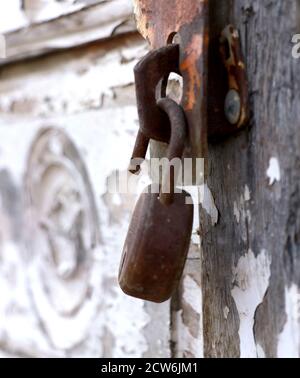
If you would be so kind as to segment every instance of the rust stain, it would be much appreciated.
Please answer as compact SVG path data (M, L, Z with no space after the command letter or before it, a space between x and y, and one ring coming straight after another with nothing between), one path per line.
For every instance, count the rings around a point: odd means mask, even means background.
M192 110L195 105L197 100L196 96L199 92L199 89L201 85L201 78L200 74L198 70L197 63L203 51L203 36L199 34L194 35L190 44L186 50L187 57L182 61L180 68L182 73L187 72L189 78L187 92L187 99L186 110Z
M223 61L228 74L228 83L229 89L234 89L239 93L241 101L241 108L240 117L236 125L237 129L243 126L248 122L249 117L248 100L248 86L245 63L243 59L241 47L239 33L232 25L228 25L223 31L220 40L221 45L220 50ZM225 48L227 42L229 49L229 57L227 56Z
M207 30L208 22L208 0L134 0L135 11L137 27L144 38L148 40L153 50L164 47L171 42L169 38L178 32L180 44L179 70L183 77L184 84L183 105L185 111L189 113L187 116L187 120L190 132L189 149L188 153L195 157L206 156L207 125L205 112L206 106L207 81L206 66L207 62L208 42L209 35Z
M133 0L134 4L134 11L136 19L137 28L144 38L148 40L153 48L162 47L166 42L171 33L178 32L181 27L192 22L196 14L200 14L203 12L203 8L207 2L207 0L199 0L195 1L185 0L165 0L161 1L155 0Z
M134 4L134 11L136 22L137 28L140 33L144 38L149 40L152 41L154 36L154 29L149 26L150 20L149 14L146 12L147 6L147 1L143 0L133 0ZM150 9L152 8L147 8Z

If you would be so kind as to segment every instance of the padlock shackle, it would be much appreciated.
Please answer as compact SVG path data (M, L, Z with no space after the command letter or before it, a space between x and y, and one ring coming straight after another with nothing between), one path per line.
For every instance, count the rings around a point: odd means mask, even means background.
M173 159L177 158L181 159L184 151L187 134L187 125L184 112L181 106L179 105L173 100L169 98L163 98L159 100L158 99L157 104L160 109L166 113L169 119L171 127L171 135L167 152L167 160L171 163ZM173 201L176 182L178 176L178 172L174 166L170 164L170 165L170 169L163 175L161 188L160 193L160 199L161 203L167 206L171 205Z
M168 143L170 138L171 131L165 114L161 114L156 102L158 97L158 86L161 80L168 78L170 73L172 72L180 74L179 65L180 49L178 44L169 44L158 49L150 51L142 60L137 63L134 69L136 90L138 116L139 114L140 129L144 135L150 139L156 140L161 142ZM164 94L159 94L164 97Z

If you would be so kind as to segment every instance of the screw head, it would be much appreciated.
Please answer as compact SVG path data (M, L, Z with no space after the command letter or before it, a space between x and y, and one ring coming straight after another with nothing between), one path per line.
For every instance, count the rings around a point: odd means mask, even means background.
M232 89L226 95L224 110L225 110L225 115L227 119L230 123L234 125L238 123L240 117L241 109L241 101L239 93L236 90Z

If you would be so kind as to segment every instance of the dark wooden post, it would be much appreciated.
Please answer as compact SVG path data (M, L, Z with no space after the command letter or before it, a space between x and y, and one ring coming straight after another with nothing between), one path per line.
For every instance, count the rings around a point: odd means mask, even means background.
M298 0L276 1L254 0L219 1L212 0L210 4L212 38L228 22L234 23L240 31L249 79L251 118L249 130L218 144L209 146L209 173L208 184L219 212L219 223L213 227L208 215L203 217L203 256L202 273L204 334L204 350L206 357L294 357L299 357L300 338L299 315L300 256L300 161L299 96L300 62L292 58L292 35L300 31Z

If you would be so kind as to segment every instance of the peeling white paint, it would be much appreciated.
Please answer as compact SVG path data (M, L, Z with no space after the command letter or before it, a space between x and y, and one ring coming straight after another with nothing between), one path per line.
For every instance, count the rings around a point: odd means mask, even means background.
M223 310L224 317L227 321L228 317L229 313L230 313L230 310L226 305Z
M246 202L250 201L251 197L250 190L247 184L245 187L244 194L244 198Z
M184 301L190 305L197 314L201 315L202 309L202 305L201 301L199 297L199 290L202 290L201 289L197 283L191 276L188 275L184 277L183 284L183 297Z
M236 201L235 203L234 201L234 215L238 224L240 221L240 212L239 208Z
M270 158L269 167L266 173L268 178L269 178L269 184L270 186L274 185L275 182L279 182L281 178L280 167L280 165L278 159L274 157Z
M99 56L94 57L88 53L77 58L76 62L69 60L65 57L49 58L46 65L37 65L33 68L25 65L22 71L18 68L9 74L4 72L1 82L0 112L9 114L40 117L48 117L54 114L66 114L70 115L94 109L99 109L109 103L112 107L116 106L114 99L119 88L125 88L134 83L133 69L139 58L145 54L147 50L134 41L131 47L139 55L129 61L122 62L123 53L129 55L129 47L125 46L119 49L115 49L105 52L99 48ZM126 95L123 101L132 104L134 96L131 90L131 97ZM60 86L52 84L60 81Z
M257 351L257 357L262 359L266 358L265 352L261 345L257 343L256 347Z
M215 201L211 191L206 183L205 185L204 183L203 190L203 197L201 203L202 201L202 206L207 213L211 218L211 222L213 226L217 225L219 218L219 212L215 204Z
M56 17L59 17L67 13L73 12L82 8L83 6L83 2L65 1L59 2L55 1L35 0L24 0L24 4L25 12L26 16L32 21L37 22L47 21Z
M20 0L11 0L9 1L1 1L0 4L0 32L2 33L15 29L26 26L28 23L28 21L20 8Z
M203 358L203 343L202 339L203 335L199 333L198 337L193 337L190 332L188 328L184 323L182 318L183 314L183 310L181 310L176 313L176 319L178 336L176 337L181 341L177 345L177 352L182 356L197 358Z
M257 308L262 302L269 285L271 258L266 250L262 250L260 254L256 257L250 249L247 254L240 258L237 266L233 268L233 279L234 287L231 292L236 304L240 319L239 335L240 337L240 348L241 358L253 358L257 357L257 349L253 330L255 313Z
M251 219L251 215L250 211L247 207L247 201L248 203L251 199L251 195L249 187L246 185L244 189L244 192L240 197L238 201L234 201L234 208L233 210L237 223L240 223L241 221L245 222L248 217L248 221L252 220Z
M204 353L203 348L203 336L202 313L202 296L201 287L188 273L183 280L183 292L182 296L183 308L174 314L175 325L174 329L176 342L176 353L177 357L189 357L202 358ZM193 318L193 326L196 326L198 330L197 335L193 334L188 325L184 323L184 318ZM188 304L193 311L191 311L183 305Z
M24 267L22 256L32 254L32 244L26 250L23 244L10 239L12 227L10 223L14 216L21 218L19 214L10 214L8 221L1 211L0 224L0 348L6 353L18 356L21 351L31 356L82 357L141 357L152 350L152 356L170 357L169 332L170 310L168 306L163 307L158 318L153 315L158 307L126 296L118 287L117 280L118 267L123 244L127 232L129 219L135 198L116 195L107 200L107 179L114 170L125 171L127 167L138 126L133 83L133 65L146 50L145 43L134 37L127 46L105 45L96 50L87 50L86 54L68 53L40 61L36 60L21 66L7 67L3 73L0 84L1 97L0 102L0 169L8 171L17 188L21 192L30 146L40 128L51 127L62 129L75 144L86 167L93 191L100 221L101 245L90 252L93 271L89 281L90 286L86 296L78 292L78 278L65 304L74 297L82 299L74 313L63 314L46 298L50 291L40 286L42 271L36 261L28 261L28 266ZM160 335L160 346L147 329L150 322L154 323ZM61 155L55 144L50 146L52 154ZM39 252L44 256L47 248L43 243ZM55 305L61 301L63 293L54 298ZM90 293L98 289L96 297Z
M126 171L138 126L133 83L133 66L147 51L146 44L136 36L127 36L118 47L118 41L98 43L98 48L60 54L4 68L1 76L0 125L0 142L0 169L8 170L19 191L22 184L30 145L40 128L51 127L63 129L77 147L88 172L100 221L101 245L90 251L93 270L88 283L89 289L75 311L67 314L61 313L47 300L48 288L40 286L42 272L36 261L28 261L29 267L25 266L21 257L33 251L25 249L23 244L9 239L12 228L5 215L0 219L0 343L1 355L28 355L38 357L98 357L102 356L111 357L170 357L170 304L156 305L128 297L118 288L117 277L120 255L127 230L133 200L116 194L107 199L107 179L113 170ZM178 313L178 328L181 352L199 357L203 357L202 300L201 288L197 280L187 274L184 278L182 300L186 305L187 311ZM32 41L26 46L35 45L34 52L43 47L64 47L83 42L90 38L90 31L74 35L54 36L52 40ZM46 17L54 17L67 13L70 8L57 9L65 5L52 4L53 13L37 7L29 16L39 21ZM214 225L218 222L218 212L211 193L207 187L206 207ZM79 295L78 280L72 293L63 301L63 292L59 292L53 301L66 303ZM111 30L112 24L105 26L109 16L103 9L100 25L104 24L106 38L119 24L119 18ZM127 9L131 0L99 1L104 4L116 4L116 13L120 14L123 7ZM199 223L197 208L195 214L193 243L199 245L198 227ZM51 151L54 155L61 155L60 146L53 144ZM94 38L98 40L103 37L91 23ZM187 319L199 321L196 328L194 323L189 327L185 324ZM99 25L99 15L93 8L93 20ZM28 25L28 21L21 11L20 20ZM27 5L42 2L38 0L27 0ZM40 251L42 256L46 251L42 244ZM93 289L97 290L97 295L90 296ZM16 5L20 0L10 0ZM198 277L199 267L193 277ZM74 7L82 7L79 1ZM196 194L192 194L197 205ZM12 25L5 25L7 31ZM151 333L151 327L157 331Z
M286 323L282 332L279 336L278 339L277 358L300 358L300 296L300 291L297 285L293 284L290 288L285 288L285 308L287 319Z
M131 299L118 289L116 277L122 246L127 230L129 219L129 214L123 214L118 224L111 222L108 206L101 200L106 191L106 179L114 169L125 170L134 140L133 137L136 126L136 112L134 106L115 109L107 109L69 117L52 118L47 121L51 124L62 126L75 143L82 153L95 193L97 205L101 222L101 231L104 247L99 253L95 252L95 268L100 269L95 274L110 283L106 293L99 295L98 312L96 318L89 307L79 323L70 321L67 327L63 326L63 331L59 332L61 324L57 315L45 302L42 290L37 298L39 305L38 311L47 319L48 331L51 335L53 344L62 348L57 355L61 357L65 356L64 349L74 345L74 341L84 339L83 347L77 351L81 357L85 351L91 356L101 356L103 351L101 341L104 326L113 337L113 342L110 357L141 357L148 349L144 328L150 320L142 301ZM6 314L12 303L17 303L21 300L18 291L18 287L24 287L26 297L26 283L5 285L1 284L0 322L9 336L9 342L17 347L21 347L31 353L35 350L38 356L44 350L46 355L52 355L57 349L47 345L47 341L38 325L38 320L29 301L21 314L1 319L1 313ZM21 184L26 163L26 156L32 140L42 122L38 120L10 121L8 127L2 117L0 124L0 140L6 140L6 144L1 144L1 162L0 167L12 173L17 185ZM14 271L17 276L26 274L25 269L15 260L14 265ZM112 198L113 205L119 205L124 203L124 198ZM16 246L19 256L23 254L22 246ZM5 259L5 263L2 269L11 264L9 259ZM110 118L110 128L101 127L105 124ZM15 150L10 148L13 144L18 150L18 156L15 155ZM168 350L163 350L164 357L169 357ZM102 141L99 149L95 140ZM23 329L23 333L17 331L19 325ZM37 280L35 288L40 288ZM29 341L24 344L22 338ZM88 124L88 129L81 126ZM131 129L133 133L125 132ZM26 332L26 337L21 336ZM19 138L21 132L23 137Z
M243 241L247 241L249 229L249 225L251 221L252 218L248 203L250 202L251 198L251 193L249 188L247 184L244 189L244 191L241 195L238 201L234 201L233 213L237 223L241 225L241 234Z
M193 222L192 239L192 243L200 248L200 244L199 227L200 226L198 206L199 202L200 195L199 188L196 186L186 186L182 188L185 190L191 195L193 204L187 202L188 207L189 206L194 206L194 210L193 217L194 215Z

